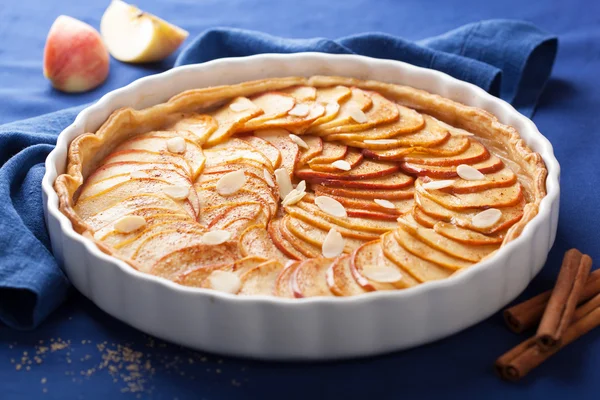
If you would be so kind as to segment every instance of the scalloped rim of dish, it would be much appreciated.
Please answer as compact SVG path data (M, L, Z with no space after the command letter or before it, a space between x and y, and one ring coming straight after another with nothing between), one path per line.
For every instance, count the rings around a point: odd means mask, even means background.
M83 244L86 250L95 257L117 265L121 272L141 280L165 286L172 290L187 294L216 297L226 302L241 303L268 303L291 307L308 307L314 304L325 304L329 303L346 304L350 307L359 303L369 303L381 298L403 299L425 291L436 291L456 284L481 270L497 267L505 261L515 247L526 241L533 241L533 231L547 219L551 219L553 205L558 208L560 166L554 155L552 145L539 131L533 122L521 114L506 102L489 94L477 86L459 80L439 71L419 67L398 61L377 59L355 55L334 55L319 53L298 53L294 54L264 54L245 57L220 59L202 64L181 66L162 73L141 78L126 86L105 94L94 104L81 111L73 123L62 131L58 137L56 147L48 156L45 163L46 170L42 183L43 192L47 199L45 205L46 217L51 216L57 220L64 235ZM370 67L386 68L395 71L398 76L390 76L389 82L413 86L463 103L490 111L503 123L513 125L510 121L518 121L521 126L519 133L528 145L542 156L548 171L546 182L547 195L541 200L538 213L525 227L519 237L499 249L495 255L460 273L445 279L426 283L404 290L371 292L364 295L348 297L322 297L295 299L288 299L269 296L238 296L207 289L186 287L162 278L139 272L123 261L102 252L92 241L75 232L69 219L58 210L58 198L52 186L58 174L63 172L69 143L82 132L95 130L104 120L96 115L128 105L139 109L165 101L170 97L155 93L137 96L137 104L121 104L124 98L162 81L167 81L190 72L199 73L204 71L234 66L245 68L261 62L279 63L294 62L309 63L308 70L312 68L310 61L364 64L366 72L352 78L370 79ZM281 72L261 75L262 71L245 72L252 78L242 79L219 76L220 80L231 84L259 78L295 75L282 68ZM426 81L425 85L414 85L405 83L414 77ZM326 73L320 72L301 74L307 76ZM551 242L555 239L555 232L550 232ZM329 74L340 74L334 69Z

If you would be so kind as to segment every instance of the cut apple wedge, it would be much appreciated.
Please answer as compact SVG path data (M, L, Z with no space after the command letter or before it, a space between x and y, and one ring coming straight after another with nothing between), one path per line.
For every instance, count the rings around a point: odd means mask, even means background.
M326 273L332 262L332 260L320 257L302 261L299 266L295 270L292 276L291 281L292 290L296 298L330 296L334 296L327 284Z
M196 271L200 268L204 268L215 265L229 265L235 262L237 255L231 245L227 243L219 245L192 244L190 243L175 250L164 254L161 258L154 262L149 270L150 274L171 279L177 278L176 282L193 286L192 278L197 279L197 276L192 276L186 277L186 273L194 274L190 271Z
M479 163L486 160L491 156L489 152L478 140L471 139L469 142L469 147L462 153L452 156L441 156L437 157L431 154L423 154L413 153L402 158L404 162L423 165L448 166L456 166L462 164L470 164Z
M295 165L297 164L300 154L299 146L289 137L289 132L281 129L269 130L256 131L255 135L267 141L277 148L281 154L282 159L280 167L285 168L291 177L293 176Z
M275 288L275 283L279 274L283 268L283 264L277 260L269 260L255 267L241 276L241 282L242 286L238 294L241 295L273 295Z
M202 214L202 208L217 204L252 201L254 202L258 201L264 204L266 209L269 213L269 217L273 216L277 210L278 204L270 191L257 191L250 189L243 188L231 195L223 196L216 192L215 187L216 186L209 183L206 186L196 185L196 191L200 200L201 208L200 214Z
M284 116L295 106L296 102L293 96L280 92L267 92L262 94L255 96L250 99L257 107L263 111L259 116L245 122L244 127L239 130L241 131L249 131L259 129L262 127L265 122Z
M275 219L271 220L268 226L268 232L270 237L272 241L278 249L288 257L294 260L303 260L307 258L304 254L294 247L283 235L281 231L281 219Z
M414 200L412 197L407 199L399 200L388 200L393 204L394 208L384 207L374 201L375 197L370 200L350 197L338 196L331 194L325 194L341 203L347 210L349 216L352 216L351 209L362 211L387 214L387 216L377 218L374 213L371 218L380 219L388 219L395 220L398 216L407 212L411 211L414 205Z
M196 230L184 231L175 229L173 230L163 230L147 236L143 235L132 247L127 246L119 247L119 254L130 258L144 266L143 272L148 272L148 268L165 255L176 251L186 247L203 244L202 240L202 236L205 232L198 228Z
M349 171L345 171L339 170L335 172L327 172L315 171L307 167L297 170L295 174L298 178L306 180L310 182L320 182L328 180L348 180L354 182L364 179L368 179L382 177L392 174L400 169L397 164L371 160L363 160L361 163Z
M523 199L523 190L521 184L518 182L509 187L503 188L493 188L479 192L461 194L449 193L439 190L425 190L418 180L414 188L419 194L432 200L444 207L453 210L461 210L477 208L481 209L510 207L521 203Z
M248 99L244 97L238 97L216 110L209 114L217 123L217 128L208 138L204 144L207 146L213 146L226 141L229 137L238 132L243 127L245 123L253 118L263 114L263 110Z
M409 274L416 281L421 282L425 282L442 279L449 277L455 271L445 268L414 255L398 243L393 232L389 232L381 237L381 246L386 257Z
M240 202L228 202L202 208L198 220L201 225L206 226L213 224L213 222L221 219L235 208L241 208L244 214L239 216L246 218L251 218L251 215L254 215L255 224L266 226L269 218L269 211L265 204L261 201L242 201ZM255 210L260 210L256 215ZM235 210L236 214L241 210Z
M318 254L315 256L320 256L322 252L321 250L328 232L312 225L311 224L290 215L285 215L282 220L282 226L291 234L308 245L311 245L313 253ZM342 229L340 232L344 238L345 247L343 252L350 253L364 242L363 241L350 237L344 237L344 232Z
M159 61L165 59L177 49L188 36L188 32L153 15L142 11L136 7L119 0L113 0L102 16L100 24L100 30L105 43L111 55L120 61L132 63L142 63Z
M357 283L366 290L370 291L381 290L390 290L406 288L419 284L414 279L401 268L389 260L383 252L381 240L376 240L364 244L355 250L350 259L350 270ZM380 281L370 278L366 270L373 267L385 268L395 272L398 279L390 282L386 281Z
M341 105L335 117L327 122L321 122L318 120L306 131L310 134L314 134L318 136L322 136L321 132L331 128L348 124L352 122L355 110L359 110L366 113L373 105L373 102L370 96L363 90L356 88L351 89L351 97ZM317 96L319 96L319 92L317 92Z
M163 223L167 221L181 221L185 220L190 221L194 221L193 218L186 214L166 208L157 207L140 208L126 215L131 216L141 216L146 222L146 226ZM110 237L113 236L118 236L118 241L125 240L137 234L137 231L129 233L122 233L115 230L113 223L109 223L94 232L94 239L106 241L116 241Z
M331 292L337 296L352 296L362 294L368 292L364 288L357 283L351 271L351 262L350 256L345 256L343 257L339 257L334 261L326 272L327 284Z
M314 158L322 153L324 145L322 139L319 137L310 135L306 135L301 137L309 147L308 149L303 149L299 158L297 162L296 168L307 163Z
M508 187L514 185L517 181L517 175L508 168L505 167L496 172L486 173L484 180L472 180L456 179L453 184L442 190L446 192L461 194L479 192L490 189ZM421 177L421 185L433 180L429 178Z
M258 117L246 123L245 127L241 130L245 132L260 129L274 129L281 128L300 133L304 132L309 126L313 122L323 115L325 112L325 107L317 103L311 102L306 103L296 103L294 107L286 115L266 120L259 121L263 117Z
M312 158L308 160L308 164L328 164L338 160L344 159L348 152L348 147L342 144L338 144L329 142L323 142L322 149L319 155Z
M358 165L363 161L363 157L362 153L354 149L350 149L343 158L337 161L344 161L350 169L354 168ZM341 170L333 163L323 163L309 162L310 169L314 171L325 172L330 172L335 173Z
M257 221L266 220L266 216L261 203L253 202L255 203L241 203L226 207L209 222L208 228L212 230L217 230L222 229L239 219L247 219Z
M432 178L445 179L456 178L458 177L457 170L457 166L441 166L425 165L403 162L405 163L401 163L401 167L406 173L422 176L427 176ZM478 163L472 164L471 167L484 174L493 173L505 168L503 162L497 157L492 155L488 159Z
M273 294L278 297L289 298L295 298L294 293L291 286L291 279L295 270L300 264L300 262L288 262L285 266L280 272L276 279Z
M233 264L232 263L212 264L203 265L201 262L200 265L187 267L182 273L175 271L174 273L167 269L167 276L171 276L173 281L184 286L195 287L206 287L209 285L203 285L208 277L215 271L222 271L231 272ZM157 271L160 277L160 271Z
M311 184L311 187L317 196L328 195L373 201L373 199L383 199L391 201L413 199L414 195L414 187L408 187L397 189L369 189L345 188L325 186L317 184Z
M478 245L499 245L503 242L504 236L502 231L493 235L486 235L448 223L439 221L432 227L436 232L445 237L462 243L475 246Z
M351 98L352 92L348 87L342 86L336 86L334 87L318 88L316 95L316 102L324 106L325 108L325 114L312 123L310 127L321 125L334 119L338 114L340 110L340 104Z
M115 229L114 224L110 224L111 230L110 234L104 236L102 240L104 244L111 246L117 249L119 249L128 244L136 241L144 235L152 235L165 230L179 229L184 230L191 230L199 228L193 219L188 218L156 217L153 216L153 218L145 219L146 223L144 228L132 232L122 233Z
M177 115L178 119L164 128L166 130L174 130L179 131L183 130L193 134L197 143L201 144L205 143L212 133L216 131L218 127L218 123L212 116L203 114L191 113L186 113L181 115Z
M262 153L265 157L269 159L271 163L274 170L280 167L282 161L282 157L279 149L267 141L259 137L252 135L247 135L239 138L245 141L252 146L258 151Z
M299 86L295 86L288 88L280 90L281 93L285 94L290 95L294 98L296 102L300 102L315 101L317 97L317 88L310 86L305 86L301 85Z
M279 261L283 264L290 260L290 259L275 246L264 226L260 225L254 225L247 228L240 237L239 242L240 253L241 252L243 256L257 256L269 259L274 259Z
M142 150L126 150L128 151L115 152L111 153L107 158L103 160L102 165L106 165L122 163L153 164L151 165L162 164L170 164L180 169L183 173L191 178L195 173L190 165L181 155L163 152L161 153Z
M84 185L90 185L94 183L109 179L115 176L124 175L130 175L131 173L141 175L143 174L155 178L159 178L163 171L172 171L191 182L190 176L183 170L174 165L165 163L154 163L121 162L115 163L106 164L100 167L89 176L85 181ZM135 171L140 171L139 173Z

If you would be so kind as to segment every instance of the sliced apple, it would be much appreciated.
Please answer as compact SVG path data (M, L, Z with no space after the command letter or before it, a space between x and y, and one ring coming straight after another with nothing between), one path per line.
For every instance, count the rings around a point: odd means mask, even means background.
M523 190L521 184L518 182L509 187L503 188L494 188L479 192L461 194L447 193L440 190L425 190L419 180L417 181L415 187L416 192L432 200L446 208L453 210L462 210L476 208L484 209L487 208L497 208L510 207L521 203L523 196Z
M319 155L312 158L308 160L308 164L322 164L331 163L335 161L343 159L347 155L348 151L348 147L344 145L328 142L323 142L322 149Z
M254 134L265 140L273 145L280 151L282 158L281 167L286 169L286 170L292 178L295 166L298 161L300 153L300 150L298 146L289 136L289 132L281 129L272 129L267 130L257 131Z
M275 283L279 274L283 268L283 264L277 260L269 260L255 267L241 276L242 287L238 293L240 295L273 295L275 288Z
M436 232L445 237L459 242L471 245L499 245L503 242L504 236L502 232L491 235L486 235L448 223L439 221L432 227Z
M184 220L191 221L195 220L187 214L166 208L160 207L149 207L138 209L126 215L131 216L140 216L145 219L147 226L163 223L167 221L182 221ZM112 223L108 223L108 224L94 231L94 239L104 241L106 240L115 242L125 240L137 234L137 232L125 233L116 231ZM118 239L112 239L111 236L116 236Z
M262 109L245 97L239 97L232 100L220 108L208 114L217 122L218 127L208 138L204 144L208 146L213 146L224 142L231 136L242 128L246 122L264 113Z
M269 216L269 211L264 202L260 201L243 201L241 202L228 202L205 207L201 209L201 212L198 218L199 223L204 226L208 226L215 223L220 220L227 218L227 215L232 212L237 213L243 218L254 218L255 224L266 226ZM254 212L259 209L259 213ZM228 218L226 221L230 221Z
M285 266L283 270L281 270L275 282L275 286L273 294L278 297L291 298L295 298L294 293L291 286L291 279L295 270L300 264L300 262L288 262Z
M281 128L296 132L297 133L301 133L309 127L309 125L320 117L325 113L325 109L322 105L312 102L305 103L298 103L285 115L260 122L255 122L255 119L248 122L242 131L248 131L260 129L274 129Z
M461 194L479 192L490 189L508 187L514 185L517 181L517 175L508 168L505 167L496 172L486 173L484 180L476 180L476 181L460 179L456 179L453 184L443 189L443 191L453 193ZM433 179L423 177L419 178L423 184L432 180Z
M434 178L446 179L458 177L456 166L441 166L423 165L405 162L401 164L401 168L407 173ZM472 165L471 166L484 174L493 173L505 168L503 162L497 157L493 155L486 160Z
M295 247L282 235L281 228L281 219L274 219L270 221L267 229L270 237L272 241L279 250L291 259L296 260L303 260L307 257Z
M318 88L316 95L316 102L324 106L325 106L325 114L312 123L311 127L324 124L334 119L338 114L340 110L340 104L351 98L352 92L348 87L342 86L336 86L334 87Z
M194 172L190 165L181 155L163 152L163 153L154 152L142 150L126 150L128 151L115 152L111 153L107 158L103 160L102 165L106 165L124 163L150 164L154 165L159 164L168 164L176 166L178 168L191 178L193 176Z
M205 186L197 185L195 188L200 200L201 207L208 207L215 204L220 204L229 202L233 203L237 202L258 201L264 203L271 217L277 210L278 205L270 191L257 191L252 188L242 188L232 195L223 196L216 192L216 186L209 183Z
M193 287L211 288L205 283L206 279L215 271L222 271L231 272L233 263L211 264L204 265L199 262L200 266L192 266L188 267L182 272L177 271L173 272L168 269L166 274L176 283L186 286ZM172 267L171 263L168 267ZM158 271L156 272L162 273L162 271Z
M212 133L216 131L218 127L217 121L211 115L193 113L176 114L177 119L175 122L168 124L165 128L165 130L187 131L194 135L197 143L201 144L205 143Z
M191 286L196 286L195 282L201 282L198 276L200 268L217 265L230 265L236 261L237 255L231 245L227 243L216 245L197 244L185 243L176 250L165 253L157 260L152 264L148 272L153 275L160 276L169 279L174 280L179 283ZM215 267L209 267L209 274Z
M359 285L354 278L351 271L351 262L350 256L345 256L343 257L338 257L330 266L326 273L327 284L332 293L333 293L337 296L352 296L362 294L368 291Z
M370 218L381 219L388 219L395 220L398 216L407 212L411 211L414 205L414 201L412 197L407 199L399 200L388 200L393 204L394 208L385 207L374 201L375 197L370 200L350 197L338 196L331 194L324 194L340 202L344 206L346 207L349 216L352 216L350 210L352 209L365 212L372 212L380 214L382 213L388 216L380 217L374 215Z
M244 136L239 138L250 144L264 155L270 160L273 169L276 169L280 167L282 161L282 157L279 149L267 141L259 137L252 135Z
M256 202L252 203L246 203L236 204L224 208L223 211L215 216L208 225L208 229L215 230L222 229L231 223L241 219L248 219L257 221L266 219L265 211L263 211L261 203Z
M381 199L392 201L413 199L414 195L414 187L407 187L399 189L367 189L345 188L325 186L316 184L311 184L311 187L316 195L328 195L366 200Z
M295 102L300 102L315 101L317 97L317 88L310 86L298 85L300 86L295 86L288 88L280 90L281 93L290 95L297 101Z
M425 165L448 166L456 166L462 164L472 164L481 162L487 160L490 156L489 152L478 140L471 139L469 142L469 146L465 152L452 156L437 156L430 154L423 154L413 153L402 158L404 162Z
M328 180L347 180L355 182L361 180L382 177L392 174L400 169L397 164L371 160L363 160L360 164L349 171L344 171L340 170L335 172L325 172L315 171L310 168L302 168L296 171L296 176L301 179L304 179L311 182L320 182Z
M307 163L314 158L322 153L324 145L323 141L320 137L307 135L301 137L309 147L308 149L303 149L301 154L297 162L296 167L303 165Z
M341 104L339 111L335 117L327 122L319 122L319 119L306 131L310 134L314 134L318 136L322 136L321 132L334 127L345 125L353 121L352 115L356 109L366 112L372 107L373 103L371 96L364 91L357 88L351 88L351 95L348 100ZM317 96L319 96L319 92L317 92Z
M269 236L265 227L261 225L254 225L247 228L240 237L239 242L240 251L244 257L250 255L262 257L268 259L274 259L279 261L283 264L290 260L290 259L275 246Z
M126 233L122 233L114 229L113 223L111 226L112 230L109 235L105 235L102 240L104 244L111 246L117 249L119 249L126 245L134 242L144 235L152 235L162 231L175 229L188 230L193 230L199 228L193 219L187 218L158 217L153 216L153 218L145 219L146 223L144 228L136 231Z
M291 281L292 290L296 298L330 296L334 296L327 284L326 273L332 262L332 260L320 257L303 261L295 270L292 276Z
M154 163L120 162L118 163L112 163L103 165L86 178L84 185L88 185L121 175L129 175L132 173L140 175L145 174L149 176L149 177L158 178L163 171L172 171L177 173L182 177L190 181L191 179L187 171L179 168L176 165L164 163ZM140 173L134 172L136 171L140 171Z
M349 167L351 169L357 166L363 161L363 157L362 153L354 149L350 149L343 158L337 161L344 161ZM335 173L341 170L332 163L323 163L309 162L310 168L314 171L327 172L331 172Z

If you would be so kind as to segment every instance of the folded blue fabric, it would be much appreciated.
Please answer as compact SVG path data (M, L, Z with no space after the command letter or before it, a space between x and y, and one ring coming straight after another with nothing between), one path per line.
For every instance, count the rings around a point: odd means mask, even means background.
M557 39L526 22L491 20L468 25L440 36L415 43L381 33L367 33L334 40L324 39L284 39L260 33L235 29L212 29L202 34L180 53L176 65L198 63L224 57L244 56L261 53L288 53L310 51L344 54L359 54L380 58L400 60L420 66L440 70L457 78L473 83L510 102L526 115L531 115L551 71L557 48ZM0 297L0 320L13 328L33 328L64 300L69 286L66 278L52 256L49 240L44 223L40 183L44 172L43 162L55 143L57 134L71 123L82 107L78 107L0 127Z

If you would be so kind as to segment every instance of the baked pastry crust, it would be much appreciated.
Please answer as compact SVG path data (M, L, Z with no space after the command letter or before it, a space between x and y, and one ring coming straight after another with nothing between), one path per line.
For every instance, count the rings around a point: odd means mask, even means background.
M513 127L502 124L490 113L411 87L344 77L314 76L268 79L186 91L161 104L142 110L123 108L115 111L97 131L80 135L70 145L66 173L59 176L55 183L60 209L71 221L76 231L94 241L101 250L125 261L138 270L166 277L182 284L225 290L241 294L273 294L290 297L358 294L376 290L402 289L433 279L441 279L492 255L497 248L515 239L535 214L544 195L547 171L541 156L528 147ZM309 182L309 191L334 199L346 207L347 216L339 219L321 211L313 194L309 193L297 204L281 206L276 193L265 194L271 185L255 169L246 189L253 197L242 197L245 212L253 212L257 223L244 227L238 241L212 245L196 239L212 227L201 223L198 230L183 221L175 229L187 233L194 251L185 253L186 261L194 260L194 269L177 270L182 261L181 254L163 262L160 268L151 268L140 260L155 260L155 254L133 258L98 237L98 230L77 206L90 176L125 143L144 135L167 141L173 131L196 144L200 152L233 147L231 135L279 126L283 117L286 129L308 139L309 148L294 161L278 160L276 152L262 144L262 152L271 164L278 162L292 174ZM349 117L345 123L333 121L327 109L307 123L309 116L294 116L285 111L276 116L261 112L261 96L270 93L284 93L295 98L297 104L314 102L307 93L294 92L295 88L320 89L346 87L328 95L345 105L349 94L363 97L370 120L360 123ZM427 182L445 177L456 178L456 163L463 161L484 172L489 188L483 188L482 182L458 179L452 192L423 189ZM249 99L254 100L226 130L212 119L202 117L206 113L227 112L230 103ZM320 256L328 229L335 226L344 238L344 254L329 260ZM474 216L486 208L501 208L503 217L490 229L474 229L471 223ZM215 184L204 172L206 157L190 174L193 186L214 188ZM247 250L267 239L276 243L276 250L254 253ZM191 213L199 206L203 212L196 219L212 215L204 197L197 202L189 201ZM389 127L399 120L410 135L389 134ZM369 199L370 192L378 199L390 199L395 206L391 211ZM194 114L196 130L192 136L181 123ZM338 160L354 163L348 173L331 166ZM375 272L386 276L380 280L368 278L373 263L384 269ZM228 224L237 222L232 209L229 214L219 214ZM400 278L394 280L389 272L396 267L400 269ZM395 115L394 102L400 107L400 120ZM230 226L207 220L207 224ZM362 168L367 175L354 175ZM475 135L466 137L460 129ZM273 176L275 168L265 168ZM226 171L215 171L220 178ZM286 263L289 259L302 261Z

